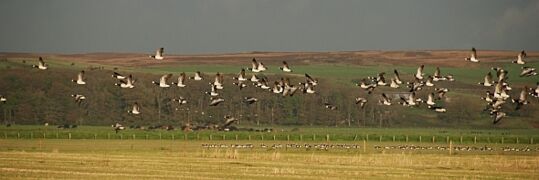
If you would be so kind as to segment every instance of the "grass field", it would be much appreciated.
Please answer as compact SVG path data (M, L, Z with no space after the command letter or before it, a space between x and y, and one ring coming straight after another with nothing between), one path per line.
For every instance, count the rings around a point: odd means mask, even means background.
M0 142L0 177L4 179L32 178L105 179L251 179L374 179L455 179L539 179L539 157L537 152L503 152L498 150L501 145L492 145L496 150L488 153L454 153L450 156L447 151L377 150L372 147L395 145L395 143L368 143L363 150L363 144L357 143L362 148L345 150L333 149L327 150L285 149L260 148L260 144L287 143L280 141L222 141L218 144L242 144L253 143L254 148L243 149L225 148L202 148L202 144L216 142L200 141L141 140L2 140Z

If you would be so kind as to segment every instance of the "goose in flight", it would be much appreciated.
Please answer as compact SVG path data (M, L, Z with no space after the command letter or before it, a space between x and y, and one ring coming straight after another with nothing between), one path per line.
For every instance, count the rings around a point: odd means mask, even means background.
M84 79L85 71L83 70L79 72L77 76L77 77L76 81L75 79L72 79L72 82L77 83L75 84L83 85L87 83L84 81L85 77Z
M484 80L484 82L479 82L478 84L488 87L492 86L493 84L494 86L494 81L491 79L493 79L492 74L490 71L486 74L488 75L485 75Z
M470 57L465 58L466 61L475 62L475 63L479 62L479 59L477 59L477 55L476 50L475 48L472 48Z
M279 82L275 81L274 84L273 89L272 87L272 92L278 94L279 94L283 93L284 89L283 86L281 86Z
M486 102L490 104L491 103L495 101L494 95L495 94L489 91L486 91L486 95L485 97L481 97L481 99L485 100Z
M507 80L508 76L507 78L508 71L507 71L500 67L492 67L491 69L495 71L496 71L496 75L498 79L498 83L500 81Z
M217 98L213 98L213 96L210 100L210 102L209 106L216 106L222 102L226 101L225 100L225 99L219 97Z
M398 71L395 69L394 70L394 78L396 83L400 85L401 84L403 83L401 79L400 78Z
M239 82L234 82L233 84L239 87L240 90L246 87L247 87L247 85L241 81L237 81Z
M326 102L325 104L324 102L324 107L327 109L331 110L335 110L338 108L336 106Z
M367 92L368 90L368 94L371 94L374 89L375 89L377 85L375 84L367 84L366 79L363 79L359 82L361 83L355 84L358 86L362 89L366 90Z
M258 78L258 75L257 77L254 73L250 79L251 82L257 82L261 79Z
M193 77L189 77L189 79L192 79L196 81L200 81L204 79L201 72L199 71L197 71Z
M369 77L367 78L373 81L374 81L377 86L384 86L388 85L386 81L384 76L385 74L385 72L382 72L378 74L377 77Z
M225 88L223 86L223 79L224 79L223 75L218 72L217 72L214 79L213 85L215 85L217 89L221 89Z
M500 120L507 116L506 113L499 111L495 111L492 116L493 118L493 124L496 124L500 122L498 121L502 121Z
M270 86L268 86L267 81L267 79L265 78L261 78L260 80L253 84L257 87L261 87L259 88L266 90L270 89Z
M507 93L506 90L506 86L501 83L497 83L495 87L494 93L494 97L497 99L500 99L505 100L510 97Z
M522 72L520 73L520 77L525 77L534 76L538 74L536 71L536 68L530 67L522 67Z
M379 101L380 104L390 106L391 104L391 99L388 97L387 96L384 92L383 94L382 92L381 97Z
M115 85L120 87L123 88L134 88L134 82L135 82L131 74L124 80L120 80L120 83L115 83Z
M412 92L421 90L422 88L425 84L425 83L416 77L415 77L413 82L407 82L408 88L410 88L409 92Z
M304 93L311 94L315 94L316 92L314 89L314 85L310 83L306 83L302 85L304 85Z
M538 98L539 96L539 82L536 83L536 87L535 89L531 88L530 88L529 92L530 90L530 95L532 95L534 97Z
M233 79L240 81L247 81L247 79L245 74L245 70L243 67L238 75L238 77L233 77Z
M244 102L248 104L252 104L258 101L258 99L253 97L244 97Z
M447 109L443 107L440 106L428 105L427 108L439 113L443 113L447 112Z
M172 82L172 84L177 86L180 87L186 87L185 83L186 77L186 75L183 71L179 76L177 82Z
M180 105L187 104L187 99L183 98L185 97L180 96L180 97L172 99L172 101L180 103L178 104Z
M161 48L157 49L155 55L151 55L150 57L157 60L162 60L164 59L163 55L164 49L162 46Z
M415 92L412 92L407 98L401 97L399 98L403 101L398 103L401 104L404 106L414 106L419 105L419 104L422 100L419 98L415 98Z
M7 101L7 98L2 95L0 95L0 102L4 103L4 105Z
M36 69L44 70L48 69L48 66L44 61L42 57L39 57L39 61L38 65L32 65L33 68L38 68Z
M216 85L211 85L211 91L209 92L204 92L207 94L213 97L219 96L219 93L217 92Z
M78 105L80 106L83 101L86 100L86 97L82 95L78 94L73 94L71 95L74 99L74 100L77 104Z
M427 78L427 79L425 83L426 86L430 87L435 86L433 82L433 77L429 75Z
M130 114L132 114L137 115L141 113L140 110L139 104L136 102L135 102L132 107L132 110L130 110L126 111Z
M268 69L264 66L264 64L263 63L259 62L254 58L252 60L252 67L247 69L253 72L262 72L266 70Z
M154 84L158 86L163 88L167 88L171 86L168 84L167 83L168 79L173 75L171 74L166 74L162 76L161 77L159 82L153 81L151 82Z
M394 79L396 78L391 78L391 80L390 87L393 88L399 88L400 87L396 80Z
M434 106L435 105L434 98L434 93L430 93L430 95L429 93L427 99L426 104L430 106Z
M116 72L113 72L112 77L118 79L118 80L122 80L126 79L126 77Z
M445 76L441 75L441 71L439 67L436 67L436 69L433 76L433 80L434 82L441 81L454 81L453 75L449 74Z
M438 97L435 99L439 99L437 100L444 98L446 93L450 91L449 90L448 88L436 88L434 89L436 92Z
M116 135L119 131L124 130L125 130L125 127L122 125L118 123L115 124L111 126L114 128Z
M421 80L423 79L425 74L423 73L424 65L420 65L422 66L418 67L417 71L415 75L416 78L420 80Z
M524 105L528 104L529 102L528 100L527 102L528 88L526 85L522 90L521 89L520 95L518 99L512 99L512 102L517 104L516 106L516 110L518 110Z
M284 66L280 67L281 70L285 72L292 72L292 71L289 66L287 62L286 61L282 61L283 65Z
M359 104L361 108L364 108L365 104L368 102L366 98L358 97L355 99L355 104Z
M309 85L310 84L314 86L318 85L318 81L317 79L313 79L311 76L306 73L305 74L306 81Z
M525 51L523 49L517 56L517 60L513 61L511 62L513 63L522 65L527 63L524 61L524 57L528 56L527 55Z

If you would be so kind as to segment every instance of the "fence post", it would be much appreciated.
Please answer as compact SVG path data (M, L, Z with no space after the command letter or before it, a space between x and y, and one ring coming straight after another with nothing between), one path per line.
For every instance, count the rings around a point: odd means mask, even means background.
M17 132L17 139L20 139L20 132Z
M211 133L209 136L209 140L212 140L213 139L213 135Z
M136 139L136 135L134 134L132 134L132 139L135 140Z
M249 133L248 138L249 142L251 139L251 135Z
M159 136L160 141L162 138L162 133L160 131Z
M223 134L222 136L222 140L226 140L226 134Z
M463 142L463 136L460 136L460 144L464 143Z
M326 141L330 141L330 137L329 134L326 134Z
M34 135L32 131L30 134L30 140L31 138L32 140Z
M290 141L290 136L291 135L287 134L287 141Z
M43 135L43 139L46 139L46 133L44 131Z
M406 137L406 142L408 142L409 138L407 134Z
M304 135L300 134L300 141L303 141L303 136Z
M452 151L453 149L452 145L452 141L449 141L449 155L452 155Z
M173 139L171 140L175 140L175 135L173 133L171 138Z
M504 144L504 137L502 136L501 140L501 144Z
M357 136L359 135L355 134L353 141L356 141L357 140Z
M313 134L313 141L316 141L316 134Z
M71 133L69 133L68 136L69 139L73 138L72 137Z
M420 134L419 139L420 144L422 141L422 136Z
M516 143L519 144L519 137L516 137Z
M474 136L474 144L478 143L477 142L477 136Z
M435 141L435 136L432 136L432 143L435 143L436 139Z
M120 134L120 139L123 140L123 134Z
M382 142L382 135L380 135L379 138L379 142Z
M94 140L98 139L97 138L97 134L95 132L94 134Z
M235 137L236 141L238 141L238 134L236 134Z
M273 140L276 141L276 135L274 133L273 138Z
M147 140L149 139L149 135L147 134L145 134L146 141Z
M530 139L530 144L534 144L534 140L532 136Z
M366 150L366 140L363 140L363 151L365 154Z
M263 142L264 138L264 134L261 134L261 139Z
M110 133L107 133L107 139L110 139Z
M366 141L369 141L369 134L366 134Z
M396 138L395 139L395 135L393 135L393 142L395 142Z
M449 136L446 136L446 143L449 143L450 139Z

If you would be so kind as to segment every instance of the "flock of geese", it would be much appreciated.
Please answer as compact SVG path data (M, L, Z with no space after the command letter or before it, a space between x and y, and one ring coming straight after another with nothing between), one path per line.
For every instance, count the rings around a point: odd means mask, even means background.
M387 81L385 72L381 72L376 76L364 78L355 85L364 90L370 95L374 90L382 87L395 88L404 88L408 90L407 94L398 96L398 102L394 103L392 98L385 93L381 93L378 105L389 106L396 104L408 107L416 107L426 103L426 108L439 113L447 112L446 108L441 105L440 101L444 100L445 94L450 90L446 88L430 88L426 98L417 97L416 93L427 87L434 87L437 82L444 81L451 82L455 80L452 74L443 75L438 66L432 75L424 73L424 65L420 65L414 75L413 80L406 82L401 79L397 68L393 72L393 76ZM319 84L318 80L305 73L305 81L294 85L288 77L283 77L272 83L267 77L257 74L269 70L264 64L253 57L250 68L242 68L238 74L232 78L235 82L231 83L240 90L249 86L285 97L293 96L298 92L305 94L318 94L315 88ZM539 99L539 81L535 89L526 87L522 89L519 98L512 99L507 92L512 89L508 83L508 71L500 67L493 67L497 78L495 82L491 71L486 74L483 82L477 83L482 86L494 87L493 91L487 91L486 96L481 98L488 104L485 110L488 110L493 118L493 124L497 123L507 115L501 108L509 100L516 105L515 111L530 103L526 96L531 95ZM162 75L158 81L151 81L154 85L160 88L169 88L173 87L184 88L188 87L188 80L203 81L207 77L198 71L192 76L187 76L185 72L180 73L176 81L170 82L173 74ZM217 106L226 101L219 93L225 87L224 74L217 72L208 87L209 91L203 92L210 97L209 106ZM134 89L137 82L133 75L123 75L114 71L111 77L119 81L113 85L123 89ZM523 66L520 77L537 76L536 68ZM84 69L71 82L82 86L87 84ZM480 63L476 49L472 48L470 57L465 58L465 62ZM141 105L135 101L127 113L137 115L141 114ZM513 63L525 66L526 53L523 51L518 54L517 58ZM164 48L159 48L154 55L148 57L157 60L166 59L163 55ZM369 102L366 97L356 97L355 102L361 109ZM31 67L41 70L48 70L48 66L40 56L39 63ZM81 94L71 94L74 100L79 106L87 98ZM292 73L292 69L286 61L282 61L282 66L278 68L284 73ZM188 104L188 99L181 96L172 100L180 105ZM244 97L243 101L247 104L252 104L258 101L258 97ZM330 110L336 110L338 107L326 101L323 106ZM114 124L115 130L121 130L125 128L120 124ZM8 99L0 94L0 101L5 103ZM249 78L246 74L246 69L253 73Z

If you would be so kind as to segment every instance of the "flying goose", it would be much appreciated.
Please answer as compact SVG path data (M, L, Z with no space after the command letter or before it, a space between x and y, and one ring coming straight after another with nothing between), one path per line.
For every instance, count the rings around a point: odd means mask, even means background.
M415 92L412 92L407 98L401 97L399 98L403 101L398 103L401 104L404 106L414 106L419 105L419 104L422 100L419 98L415 98Z
M254 73L250 79L251 82L258 82L259 80L259 79Z
M420 65L422 66L418 67L417 71L415 75L416 78L420 80L421 80L423 79L425 74L423 73L424 65Z
M367 92L368 90L368 94L371 94L374 89L376 88L376 84L368 84L367 85L366 80L365 78L361 80L360 83L356 84L358 86L362 89L366 90Z
M370 79L374 81L377 86L384 86L388 85L385 80L385 76L384 78L385 72L382 72L378 74L377 77L367 77Z
M434 93L430 93L430 95L429 93L427 99L426 104L430 106L434 106L435 105L434 98Z
M505 100L501 99L494 99L494 101L490 103L489 104L493 110L498 110L502 108L502 107L506 102Z
M305 88L303 90L304 93L311 94L315 94L316 92L314 89L314 85L313 85L310 83L305 83L304 86Z
M331 110L335 110L338 108L336 106L326 102L325 104L324 102L324 107L327 109Z
M381 99L379 101L380 104L385 105L389 105L387 106L391 105L391 99L387 97L385 93L382 93L381 95Z
M217 93L216 85L211 85L211 91L209 92L204 92L207 94L213 97L215 97L219 95L218 91Z
M253 72L260 72L260 70L258 68L259 64L256 60L254 57L252 60L252 67L247 69Z
M221 89L225 88L223 86L223 75L218 72L217 72L214 79L213 85L215 85L217 89Z
M494 83L494 81L492 79L492 73L490 72L488 72L486 76L485 74L484 81L485 82L479 82L478 84L488 87L492 86Z
M433 89L435 90L438 96L436 99L440 99L444 98L446 93L450 91L449 90L448 88L437 88Z
M78 94L74 94L70 95L74 98L74 100L77 104L78 105L80 106L81 104L86 98L85 96Z
M199 71L197 71L193 77L189 77L189 79L192 79L196 81L200 81L204 79L201 72Z
M512 102L517 104L516 109L517 110L518 110L524 105L528 104L529 102L528 100L527 102L528 88L526 85L521 91L520 94L519 99L512 99Z
M288 96L292 96L296 93L295 92L300 88L293 85L285 84L284 89L282 95L285 96L290 95Z
M453 75L449 74L445 76L442 76L441 73L439 66L438 68L437 66L433 76L433 81L437 82L438 81L454 81Z
M163 56L164 48L162 47L157 50L156 51L155 55L151 55L148 57L154 58L152 59L161 60L165 58Z
M427 108L439 113L443 113L447 112L447 109L443 107L440 106L428 105Z
M7 98L2 95L0 95L0 102L4 103L4 105L7 101Z
M128 78L124 80L120 80L120 83L115 83L115 85L120 87L123 88L134 88L134 82L135 82L131 74L127 77Z
M520 75L520 77L525 77L534 76L538 74L536 71L536 68L530 67L522 67L522 71Z
M252 104L258 101L258 99L253 97L244 97L244 102L248 104Z
M260 80L254 84L256 85L254 86L259 87L262 89L266 90L270 89L270 86L268 86L267 81L267 79L265 78L260 78L262 79L258 79Z
M132 107L132 110L130 110L126 111L130 114L132 114L137 115L141 113L140 110L139 104L136 102L135 102Z
M361 108L365 108L364 107L367 102L367 99L361 97L357 97L355 100L355 104L359 104Z
M113 72L112 77L113 77L119 80L124 80L126 77L116 72Z
M284 90L283 85L282 87L278 81L275 81L274 85L272 89L272 92L278 94L283 93Z
M216 106L222 102L226 101L225 100L225 99L218 97L220 98L213 98L213 96L210 100L210 102L209 106Z
M72 79L72 82L75 82L76 84L83 85L87 83L84 80L84 76L85 72L83 69L82 71L78 73L76 81L75 79Z
M425 84L425 83L416 77L415 77L413 82L407 82L408 88L410 88L409 92L412 92L421 90L422 88Z
M535 89L531 88L530 89L530 94L535 97L537 97L535 98L539 97L539 82L536 83L536 87Z
M494 93L489 92L491 91L486 91L486 95L485 97L481 97L481 99L485 100L487 103L491 103L495 100L494 95Z
M186 87L185 82L186 78L186 74L183 72L181 73L180 74L178 78L178 81L176 82L172 82L172 84L177 86L180 87Z
M171 74L166 74L162 76L161 77L159 82L153 81L151 82L154 84L158 86L163 88L167 88L171 86L168 84L167 83L168 79L173 75Z
M491 69L495 71L496 71L496 75L498 79L498 82L505 80L507 80L508 76L507 78L508 71L507 71L500 67L492 67Z
M399 88L400 87L396 80L394 79L396 78L391 78L391 80L390 87L393 88Z
M233 123L238 121L239 120L229 115L225 115L227 116L224 116L224 120L225 120L224 124L221 126L222 130L228 131L228 127Z
M114 128L114 129L117 134L120 130L125 130L125 127L122 125L118 123L115 124L111 126Z
M395 69L394 70L394 78L396 83L398 84L402 84L402 82L399 75L398 71Z
M180 96L180 97L172 99L172 101L177 102L181 105L186 104L187 104L187 99L183 98L185 97Z
M434 86L433 79L433 77L429 75L427 78L427 81L425 83L426 86L430 87Z
M292 71L289 67L288 63L286 61L282 61L283 65L284 66L280 67L281 70L285 72L292 72Z
M237 81L239 82L234 82L233 84L239 87L240 90L246 87L247 87L247 85L241 81Z
M476 62L479 62L478 58L477 60L477 56L476 49L474 48L472 48L470 57L464 59L467 61L474 62L478 63Z
M525 51L523 49L517 56L517 60L513 61L511 62L513 63L522 65L527 63L524 61L524 57L528 56L527 55Z
M45 70L48 69L48 65L44 62L42 57L39 57L39 61L38 65L32 65L33 68L37 68L41 70Z
M503 83L497 83L495 87L494 96L497 99L502 99L504 100L510 97L507 93L506 90L506 85L503 85Z
M318 85L318 81L317 79L313 79L311 76L306 73L305 72L306 82L313 85L314 86Z
M497 111L492 115L493 119L493 124L497 124L501 119L507 116L506 113L499 111Z
M240 81L247 81L247 79L245 74L245 70L243 67L238 75L238 77L233 77L233 79Z

